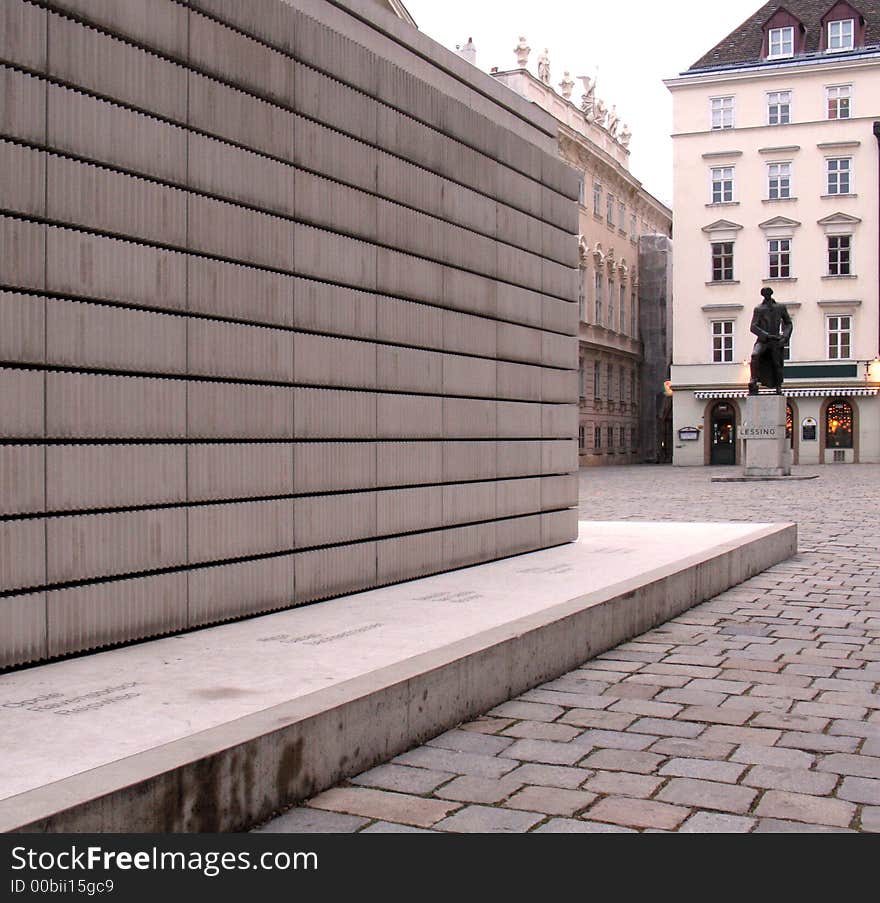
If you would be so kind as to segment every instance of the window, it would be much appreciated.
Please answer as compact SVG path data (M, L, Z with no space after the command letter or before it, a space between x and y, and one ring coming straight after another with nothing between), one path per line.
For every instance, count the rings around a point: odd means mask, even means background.
M580 205L583 206L585 205L585 180L582 176L579 181L579 196L578 200Z
M768 164L768 199L774 200L791 198L791 163L786 162L784 163L772 163Z
M601 270L597 269L595 273L595 322L598 326L602 324L603 310L603 278Z
M711 99L711 129L716 130L734 128L734 96L727 96L725 97L717 97Z
M825 427L827 448L853 448L853 410L850 404L841 400L836 400L827 406Z
M733 337L734 321L730 320L712 322L712 332L713 344L712 359L714 363L729 363L733 362Z
M828 236L828 276L846 276L851 275L851 236L847 235Z
M580 451L584 450L586 446L586 428L583 426L579 426L578 433L578 447Z
M718 282L733 281L733 242L716 242L711 244L712 254L712 282Z
M840 85L826 88L827 108L827 119L848 119L851 115L851 105L852 85Z
M623 202L619 202L618 207L618 215L617 224L620 230L625 230L626 226L626 207Z
M608 316L607 327L610 329L614 329L616 325L615 322L615 285L613 280L609 276L608 285Z
M580 321L585 322L587 318L586 307L586 269L581 269L580 272L578 295L579 315Z
M852 189L851 181L852 163L852 158L835 158L826 160L827 184L827 195L850 194Z
M711 169L712 190L711 201L713 204L733 202L734 172L734 167L719 167Z
M793 56L794 50L794 28L791 26L770 29L768 39L768 58L781 58Z
M609 193L606 199L606 214L607 224L612 227L615 225L614 216L615 199L613 195Z
M636 305L636 295L634 291L631 294L630 307L631 329L633 338L638 338L637 306Z
M619 300L620 332L626 334L626 312L625 308L626 296L626 289L624 284L619 285Z
M791 91L768 92L768 125L775 125L788 124L791 120Z
M629 387L629 400L632 404L635 400L635 374L633 371L630 376Z
M585 365L582 359L580 363L579 372L579 397L582 399L586 398L586 374Z
M848 19L846 20L833 21L828 23L827 47L829 51L836 52L854 49L854 19Z
M608 401L613 400L613 369L612 364L608 363L606 366L607 382L607 397Z
M602 188L600 182L594 181L593 186L593 211L595 215L600 216L601 214L601 208Z
M600 392L601 378L600 362L596 361L594 363L594 398L598 400L601 396Z
M625 370L623 366L619 366L619 400L624 403L626 396L625 386L626 378Z
M607 443L609 450L613 450L614 444L613 430L613 426L607 426Z
M791 275L791 239L772 239L768 241L769 259L769 278L789 278Z
M849 359L851 352L852 316L840 316L836 315L827 317L827 334L828 360L834 360Z
M637 236L636 234L637 222L637 218L635 214L631 214L630 219L630 240L635 241Z
M597 426L594 429L594 450L601 450L602 444L601 427Z
M625 447L625 430L623 426L619 426L619 447L624 450Z

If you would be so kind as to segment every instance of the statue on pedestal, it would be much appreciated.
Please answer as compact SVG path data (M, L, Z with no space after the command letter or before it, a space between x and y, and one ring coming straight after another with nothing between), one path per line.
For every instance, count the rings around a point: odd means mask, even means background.
M550 84L550 72L549 53L546 47L543 52L538 58L538 76L541 82L549 86Z
M528 58L531 50L526 41L525 37L520 36L517 46L514 49L514 53L516 57L517 63L520 68L526 68L528 63Z
M773 300L773 290L769 287L764 287L761 292L763 299L762 303L755 307L752 318L750 331L758 337L751 355L749 395L758 395L758 384L774 389L777 395L781 395L784 375L784 347L788 342L793 330L793 324L786 308Z
M607 131L616 139L619 123L619 117L616 110L616 105L613 105L608 115Z
M594 121L600 126L604 127L607 114L607 108L603 100L600 98L596 100L594 111Z
M627 124L624 124L621 129L619 137L619 142L624 148L628 148L632 137L632 133Z
M574 85L574 81L571 79L569 71L566 70L559 85L563 98L567 100L571 99L572 92Z
M584 92L581 98L581 109L585 114L588 121L591 121L593 116L595 103L595 81L588 76L578 76L577 78L581 81L584 87Z

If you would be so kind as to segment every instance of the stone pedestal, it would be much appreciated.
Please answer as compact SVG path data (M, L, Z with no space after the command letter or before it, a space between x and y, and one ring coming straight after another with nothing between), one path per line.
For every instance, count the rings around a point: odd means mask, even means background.
M744 441L745 477L769 477L788 476L791 472L791 456L788 452L786 436L786 397L781 395L748 396L746 401L744 421L741 431L741 437Z

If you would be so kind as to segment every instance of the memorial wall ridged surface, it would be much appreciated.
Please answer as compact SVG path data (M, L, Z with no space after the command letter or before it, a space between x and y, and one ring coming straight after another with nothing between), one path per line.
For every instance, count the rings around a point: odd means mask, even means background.
M369 18L362 2L175 0L2 0L0 27L0 666L13 665L267 611L562 543L576 534L577 328L576 178L553 154L553 141L517 99L504 106L492 81L439 49L432 59L398 37L405 26Z

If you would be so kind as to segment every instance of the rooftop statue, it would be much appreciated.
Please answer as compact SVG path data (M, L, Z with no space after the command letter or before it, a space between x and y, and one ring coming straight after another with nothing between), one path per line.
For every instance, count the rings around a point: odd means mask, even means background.
M565 70L563 77L559 84L559 86L563 98L567 100L571 99L572 92L574 85L574 81L571 79L569 71Z
M584 93L581 98L581 108L589 121L593 118L595 102L595 81L588 76L578 76L577 78L581 81L584 87Z
M538 58L538 77L545 85L550 85L550 67L548 51L546 47L542 53Z
M520 68L526 68L528 63L528 59L531 49L528 45L525 38L521 36L516 47L515 47L513 51L516 57L517 63Z

